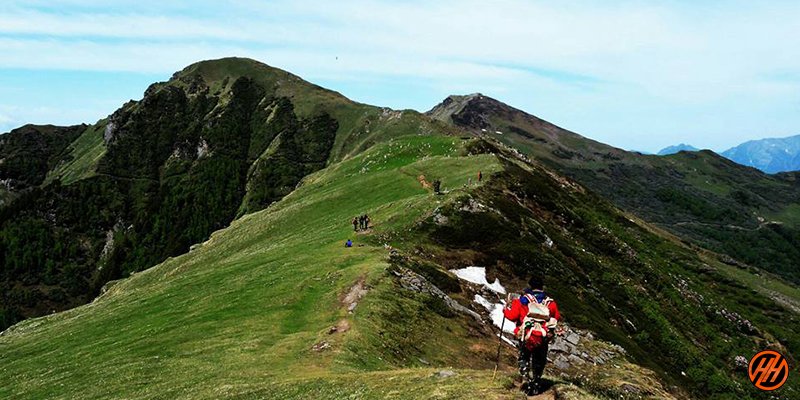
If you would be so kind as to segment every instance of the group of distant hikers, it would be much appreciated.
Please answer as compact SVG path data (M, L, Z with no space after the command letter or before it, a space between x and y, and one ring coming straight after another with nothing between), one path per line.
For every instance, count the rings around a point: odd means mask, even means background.
M364 215L353 217L352 224L355 232L362 231L369 229L370 223L370 217L366 214L362 214Z

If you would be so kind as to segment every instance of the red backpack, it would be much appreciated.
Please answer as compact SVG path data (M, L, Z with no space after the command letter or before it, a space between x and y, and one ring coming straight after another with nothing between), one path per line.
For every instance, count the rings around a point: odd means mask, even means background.
M540 303L532 294L523 295L528 299L528 313L524 318L517 334L520 341L525 342L534 341L538 343L542 337L546 335L549 327L551 318L550 314L549 305L553 300L549 297L545 297Z

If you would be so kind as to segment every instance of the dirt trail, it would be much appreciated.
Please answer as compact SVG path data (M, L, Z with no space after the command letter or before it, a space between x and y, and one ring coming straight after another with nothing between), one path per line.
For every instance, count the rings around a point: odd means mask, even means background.
M343 305L347 307L349 313L352 313L355 309L357 305L359 300L367 293L369 289L365 286L365 277L362 276L351 288L342 300Z
M530 400L555 400L556 398L555 393L553 389L550 389L539 395L531 396L526 397Z

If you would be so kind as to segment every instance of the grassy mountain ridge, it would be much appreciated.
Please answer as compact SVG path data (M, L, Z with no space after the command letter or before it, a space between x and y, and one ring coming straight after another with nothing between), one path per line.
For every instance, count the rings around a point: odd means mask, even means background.
M447 270L477 265L515 292L531 273L546 273L548 290L559 302L568 324L581 331L581 349L551 353L568 364L546 371L555 384L544 398L760 398L736 360L768 347L782 352L794 362L800 349L798 288L770 274L696 246L678 228L696 231L697 225L676 225L675 215L691 223L710 210L698 198L722 210L705 229L715 233L745 227L737 212L786 213L763 203L792 197L797 184L792 173L761 181L759 173L706 153L665 157L661 164L584 138L480 95L453 98L429 116L363 105L255 61L234 58L197 63L150 87L141 101L129 102L106 119L80 131L42 183L0 210L0 251L4 324L98 298L89 304L16 324L0 336L0 398L294 398L519 398L513 386L514 349L504 348L499 379L492 380L497 331L474 295L499 302L495 292L460 281ZM645 210L654 197L669 213L635 216L623 199ZM367 212L374 223L369 232L353 233L350 219ZM798 399L797 383L791 380L779 395ZM444 195L431 194L430 181L442 180ZM711 248L731 238L709 236ZM653 176L661 192L648 189ZM754 231L780 228L767 223ZM349 237L356 246L343 247Z
M700 245L728 255L736 260L774 272L797 283L800 278L800 230L797 226L797 206L800 202L800 191L795 183L782 176L771 176L754 169L737 164L710 151L684 152L662 157L625 151L587 139L483 95L452 96L427 113L431 116L480 135L491 136L573 178L612 201L618 206Z
M602 339L623 345L632 356L599 369L609 376L631 372L630 361L654 368L677 397L756 398L742 372L731 366L731 357L770 345L790 355L796 353L796 314L721 272L717 263L706 264L681 243L658 236L589 191L541 165L529 164L495 144L443 136L411 136L381 143L362 154L309 175L298 189L265 210L243 216L190 252L114 284L92 304L18 324L0 338L0 374L6 382L0 394L13 397L150 398L292 398L313 395L324 399L352 395L361 398L513 398L515 391L509 388L513 359L511 348L503 353L506 370L496 382L491 382L496 329L445 305L437 297L405 288L395 274L401 267L417 270L463 305L479 311L471 296L475 289L459 283L446 269L483 264L510 289L518 287L533 270L547 273L549 292L558 299L569 324L594 330ZM553 391L564 398L612 398L662 397L660 389L637 381L640 372L605 383L597 377L580 378L588 366L576 364L566 374L549 369L557 384ZM349 218L365 211L373 218L373 231L354 235ZM438 197L420 183L420 177L443 180L446 194ZM464 185L479 169L487 178L479 185ZM436 371L444 367L455 368L456 378L439 378ZM356 240L353 249L342 246L347 237ZM782 393L795 393L792 382ZM722 311L739 316L730 321Z
M335 161L361 152L376 142L412 132L428 134L452 130L415 112L391 110L360 104L254 60L231 58L196 63L175 74L169 81L151 85L140 101L130 101L95 125L72 128L46 167L42 166L28 194L1 210L0 277L0 327L6 327L18 320L74 306L94 297L106 281L117 279L187 251L192 244L205 240L210 233L227 225L237 216L260 210L294 190L303 177ZM41 159L36 153L41 147L26 147L3 165L10 168L13 160ZM34 136L13 133L9 138ZM15 146L2 146L3 151L12 151Z
M362 355L336 352L313 353L308 349L318 339L339 340L322 332L348 314L336 298L363 275L373 294L381 292L376 277L387 264L380 260L387 252L378 246L344 248L339 238L350 235L349 215L369 210L375 218L400 227L408 222L409 212L431 197L413 177L397 169L428 155L450 151L453 143L448 139L429 142L430 147L388 146L399 155L395 165L386 165L381 153L374 153L309 178L309 183L267 211L248 215L214 236L196 250L116 284L95 303L41 320L33 320L16 327L3 337L4 376L9 377L47 360L54 372L38 384L28 388L4 386L4 395L51 395L66 394L83 397L102 397L112 394L136 397L181 396L182 390L192 388L189 397L215 397L225 393L215 390L225 382L232 384L231 395L241 391L245 382L264 382L248 389L265 388L292 371L301 371L303 377L312 377L331 368L349 372L360 365L395 363L370 352ZM53 335L51 342L63 350L54 357L35 355L42 341L37 338ZM95 366L65 380L77 364ZM352 321L349 337L359 340L358 321ZM365 300L357 310L377 308ZM491 157L479 161L490 172ZM105 381L107 386L85 385L90 381ZM79 350L81 357L74 360L69 349ZM397 207L385 207L386 200L396 202ZM128 351L141 352L139 356L127 357ZM448 161L434 158L428 164ZM420 307L414 300L407 306ZM117 327L109 332L105 326ZM367 166L369 174L361 172Z

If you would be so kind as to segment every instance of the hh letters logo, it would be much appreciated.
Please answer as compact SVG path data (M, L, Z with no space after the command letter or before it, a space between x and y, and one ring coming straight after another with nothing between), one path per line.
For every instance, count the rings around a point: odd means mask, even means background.
M755 386L761 390L770 391L780 388L785 382L789 374L788 364L785 358L780 354L774 351L766 350L755 355L750 361L748 369L749 377Z

